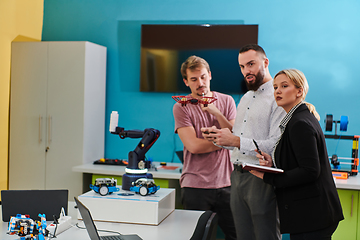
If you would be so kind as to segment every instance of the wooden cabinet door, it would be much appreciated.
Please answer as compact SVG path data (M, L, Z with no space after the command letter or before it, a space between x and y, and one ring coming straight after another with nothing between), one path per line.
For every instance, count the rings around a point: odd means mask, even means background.
M52 42L49 46L49 58L48 99L47 112L51 123L49 127L50 135L50 140L48 143L49 150L46 154L46 189L61 188L69 189L69 199L82 194L82 174L77 172L72 171L72 167L82 164L86 161L92 162L104 156L104 137L105 95L106 48L87 42ZM58 178L54 178L55 175L61 177L60 182Z
M83 163L83 159L84 113L84 83L85 42L52 42L49 46L49 57L48 102L47 111L50 124L48 128L50 138L48 142L49 151L46 154L46 189L62 188L69 189L69 195L74 196L81 193L82 179L81 174L71 171L72 167ZM61 179L52 177L58 175Z
M47 76L47 47L40 42L22 43L24 42L13 42L12 47L11 74L10 114L9 157L9 189L45 189L44 179L45 169L45 135L46 128Z

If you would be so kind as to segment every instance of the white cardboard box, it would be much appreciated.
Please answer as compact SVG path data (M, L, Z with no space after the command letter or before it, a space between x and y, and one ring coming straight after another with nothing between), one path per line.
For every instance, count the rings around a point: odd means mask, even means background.
M142 196L129 191L120 190L120 192L114 192L106 196L102 196L92 190L81 195L78 198L90 211L94 221L100 221L121 222L143 224L157 225L171 213L175 210L175 189L167 188L160 188L155 194L151 194L146 196ZM135 194L133 195L126 196L126 193ZM81 219L80 213L77 218ZM120 195L124 193L125 195Z

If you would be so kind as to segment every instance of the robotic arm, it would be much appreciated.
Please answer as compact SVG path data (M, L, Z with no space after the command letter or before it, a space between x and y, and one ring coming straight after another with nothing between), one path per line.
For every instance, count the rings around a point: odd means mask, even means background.
M133 182L140 178L153 178L151 173L148 173L148 169L150 166L150 162L145 160L145 154L152 146L159 137L160 135L160 131L152 128L148 128L142 131L140 130L125 130L124 128L118 127L118 113L114 110L111 115L110 124L110 132L113 134L119 135L120 138L123 139L127 137L132 138L142 138L134 150L129 152L128 157L128 165L125 170L125 173L122 178L122 190L129 190Z
M130 169L142 169L150 167L146 165L147 161L145 161L145 155L148 150L149 150L159 137L160 135L160 131L152 128L148 128L142 131L140 130L124 130L124 128L118 127L116 127L115 132L111 132L114 134L118 134L119 135L121 139L123 139L127 137L132 138L142 138L136 147L135 150L129 152L128 157L128 164L127 168Z

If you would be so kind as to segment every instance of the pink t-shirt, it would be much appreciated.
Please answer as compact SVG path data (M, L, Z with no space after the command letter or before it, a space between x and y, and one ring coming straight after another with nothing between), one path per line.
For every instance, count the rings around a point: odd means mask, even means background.
M191 154L184 146L184 164L180 181L181 187L201 188L210 189L214 189L231 186L230 177L234 165L230 162L230 155L229 150L221 149L210 153L198 154ZM207 112L202 111L200 105L186 104L188 105L182 107L180 103L176 103L173 108L173 112L175 121L175 133L179 128L193 126L198 138L202 138L201 127L208 127L215 126L220 129L220 125L215 117ZM213 104L219 109L228 120L233 120L236 116L236 106L232 96L227 95L216 92L212 92L217 99Z

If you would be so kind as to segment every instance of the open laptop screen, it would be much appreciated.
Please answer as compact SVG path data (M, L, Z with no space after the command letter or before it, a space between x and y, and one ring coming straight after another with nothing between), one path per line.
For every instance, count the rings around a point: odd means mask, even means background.
M66 216L67 215L68 203L68 190L2 190L1 193L2 210L2 214L3 222L9 222L11 216L16 216L16 214L28 214L32 219L37 220L38 218L38 214L45 214L47 220L49 221L53 220L53 215L55 215L56 219L60 217L61 208L64 208Z
M95 225L92 218L89 210L75 197L75 199L74 197L77 206L87 230L90 238L92 240L100 239Z
M88 208L83 204L81 203L77 197L73 197L79 210L84 223L88 233L91 240L105 240L109 239L113 240L117 239L118 240L143 240L137 234L121 235L119 232L119 235L101 236L99 236L98 231L95 225L90 212Z

